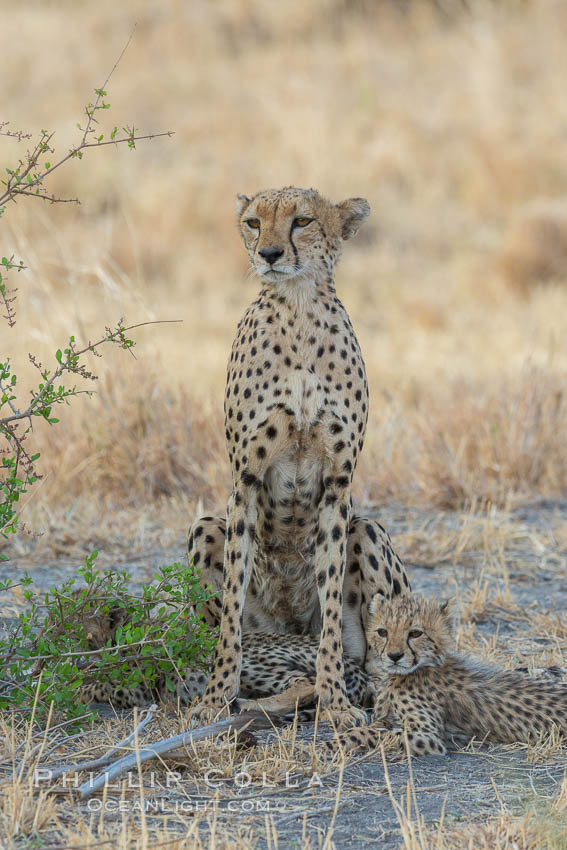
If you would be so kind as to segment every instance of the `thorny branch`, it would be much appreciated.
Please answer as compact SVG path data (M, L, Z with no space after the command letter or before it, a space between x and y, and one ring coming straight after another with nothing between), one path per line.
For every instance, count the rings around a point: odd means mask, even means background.
M83 134L78 145L70 148L67 154L54 164L48 163L43 171L35 174L41 155L55 152L50 143L55 133L42 130L39 140L32 151L28 151L25 164L21 159L18 168L8 170L9 180L4 182L5 189L0 195L0 216L2 212L1 205L11 201L15 201L18 195L38 197L53 203L80 203L78 198L64 199L47 195L43 186L43 180L72 158L82 158L83 150L94 147L100 147L111 144L117 145L126 143L130 149L134 149L137 141L149 140L161 137L174 135L174 130L151 134L136 135L137 127L125 125L122 129L125 135L118 138L118 127L111 130L110 139L104 141L102 134L94 141L88 141L95 130L94 125L99 123L95 116L98 111L107 109L111 106L104 101L107 86L130 44L135 31L134 27L124 47L102 86L95 89L96 99L84 108L87 120L84 128L77 125ZM0 134L21 140L31 138L31 134L26 134L21 131L3 130L10 122L1 122L0 127Z
M46 382L36 394L32 393L32 400L24 411L16 411L10 416L0 418L0 426L5 426L16 420L27 419L39 413L48 398L51 404L56 399L50 399L50 392L53 385L65 372L73 372L85 378L96 379L96 375L86 372L84 366L78 366L78 358L88 352L94 353L96 349L106 342L113 342L125 348L131 348L133 344L130 340L125 339L124 334L132 330L148 325L180 322L182 320L158 320L138 323L124 328L121 319L115 331L105 328L108 334L94 343L89 343L82 349L75 349L72 341L70 341L67 356L51 376L32 357L32 362L39 368ZM67 395L75 395L89 391L81 391L74 389L67 391Z
M9 357L0 358L0 412L6 404L10 415L0 417L0 435L6 442L0 450L0 538L6 539L9 532L16 533L18 518L17 504L20 496L41 477L33 465L40 455L26 452L24 442L32 427L32 417L41 416L50 423L58 422L51 415L51 407L87 391L56 384L65 373L73 373L86 380L96 380L96 375L88 371L80 359L87 352L100 356L97 349L105 342L115 343L132 353L134 342L126 337L127 331L155 322L145 322L125 328L122 319L113 331L106 327L106 336L79 350L72 336L65 351L58 350L56 354L58 365L53 372L44 368L33 355L29 355L31 364L40 372L41 382L25 408L16 401L17 376L13 374ZM78 198L60 198L45 187L46 178L72 158L82 159L84 151L88 148L124 144L134 150L138 141L173 135L173 131L140 134L135 126L114 127L106 138L95 129L99 123L97 112L111 108L106 101L106 88L130 44L135 30L135 26L101 87L95 89L96 98L85 106L86 123L77 125L81 133L78 143L56 162L48 161L55 152L52 144L54 133L43 129L39 132L39 138L15 168L7 168L8 178L0 182L0 218L5 212L8 201L16 202L19 197L36 197L51 203L79 203ZM15 301L17 289L7 287L6 273L24 270L24 264L10 256L0 256L0 303L3 307L2 315L11 329L16 323ZM31 135L20 130L11 130L7 121L0 121L0 135L20 142L31 139ZM20 428L23 420L28 420L28 427ZM0 553L0 561L6 557Z

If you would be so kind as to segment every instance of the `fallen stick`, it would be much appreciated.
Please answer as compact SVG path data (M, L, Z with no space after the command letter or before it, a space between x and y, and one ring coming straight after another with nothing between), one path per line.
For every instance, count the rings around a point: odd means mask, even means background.
M77 792L82 801L129 770L181 747L187 746L211 736L224 732L241 730L255 723L257 728L268 728L273 726L273 720L257 711L248 711L241 714L164 739L134 752L130 753L114 762L108 768L93 779L91 778L78 787Z
M259 710L265 713L273 713L279 715L286 715L292 713L307 704L316 702L315 683L302 677L283 691L273 696L256 700L252 699L238 699L238 704L241 709L248 710Z
M74 772L97 769L104 766L109 763L116 754L130 744L133 739L141 733L146 726L150 723L157 708L157 705L153 704L141 714L145 714L135 729L124 739L105 753L104 755L96 759L73 764L60 766L55 768L44 767L36 769L46 771L45 775L37 775L38 780L51 781L59 778L67 773Z

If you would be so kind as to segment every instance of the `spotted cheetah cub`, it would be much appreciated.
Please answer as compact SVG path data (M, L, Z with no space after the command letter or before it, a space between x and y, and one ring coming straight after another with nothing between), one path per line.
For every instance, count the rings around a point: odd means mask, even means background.
M377 595L371 601L367 633L368 649L365 671L376 680L378 692L377 704L381 706L387 725L396 724L405 728L410 752L414 755L447 753L446 739L447 733L459 733L503 743L523 741L556 727L567 736L567 683L553 683L540 679L532 679L517 671L503 671L454 652L455 636L452 600L441 602L413 596L388 601ZM359 747L373 748L381 744L381 732L376 722L368 727L343 733L336 739L323 745L328 752L340 747L349 750ZM400 733L400 747L405 747Z

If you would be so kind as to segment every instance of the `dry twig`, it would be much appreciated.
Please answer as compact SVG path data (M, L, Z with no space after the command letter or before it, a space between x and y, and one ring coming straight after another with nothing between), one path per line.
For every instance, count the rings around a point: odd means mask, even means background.
M257 728L263 728L273 725L272 720L258 712L248 711L239 715L207 725L164 739L127 755L116 761L106 770L98 776L83 783L77 789L80 799L85 799L132 768L141 766L148 761L162 756L181 747L185 747L209 737L226 732L239 731L248 728L253 725Z
M108 764L115 755L129 745L134 739L138 737L143 730L151 721L157 708L157 704L153 704L148 709L143 711L143 717L132 732L128 736L97 759L77 763L68 765L64 765L51 769L47 767L43 769L49 770L49 775L45 775L45 779L51 781L69 773L97 769Z

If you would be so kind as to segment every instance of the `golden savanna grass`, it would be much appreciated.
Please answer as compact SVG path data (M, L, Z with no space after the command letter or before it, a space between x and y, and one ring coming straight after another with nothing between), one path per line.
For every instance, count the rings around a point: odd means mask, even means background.
M46 361L72 331L81 340L91 339L122 315L128 322L182 318L182 324L155 326L137 331L137 361L113 351L94 364L101 376L96 399L76 401L56 428L35 427L46 477L24 512L33 526L50 527L60 512L71 508L75 517L133 508L132 516L155 511L155 500L170 499L170 521L179 533L202 503L221 511L230 484L221 424L224 372L236 322L257 289L234 226L233 194L281 184L313 185L336 200L355 193L369 197L372 218L345 253L337 285L359 335L368 368L372 402L370 427L356 483L358 501L395 499L454 508L475 500L505 505L566 492L567 466L565 378L567 313L564 143L567 9L562 2L442 4L351 3L339 0L277 4L232 0L219 4L166 1L157 5L102 2L1 5L13 31L26 32L25 50L15 39L5 43L4 111L15 129L53 128L59 152L67 151L84 103L106 76L135 22L135 37L109 88L107 125L133 123L144 131L175 130L174 138L139 145L137 153L120 150L91 151L54 177L52 188L63 196L81 196L82 206L52 206L31 200L9 208L3 224L2 253L21 255L29 269L19 276L19 312L16 330L2 329L3 347L13 355L24 386L32 381L26 359L29 349ZM12 164L22 146L3 138L2 161Z
M552 799L539 798L529 809L528 813L520 817L514 817L505 811L495 818L446 828L425 829L415 837L406 830L404 836L404 850L468 850L563 850L567 845L566 819L567 799L567 787L564 780L556 797Z
M237 321L258 290L234 224L234 194L274 186L313 186L334 200L361 194L371 202L372 216L346 251L337 273L337 289L351 316L365 356L371 391L370 428L355 480L356 502L416 509L395 545L416 564L480 564L482 572L461 595L460 647L507 666L559 664L566 654L565 619L544 610L523 612L510 587L510 562L524 578L543 568L564 577L567 526L561 514L548 530L525 525L509 509L541 499L563 499L567 490L567 170L565 166L567 5L561 0L289 0L282 4L263 0L162 0L158 3L102 0L13 3L2 0L2 113L15 130L55 130L54 145L61 156L76 139L84 105L105 78L136 22L134 39L111 81L101 132L129 123L145 132L175 130L173 138L141 143L135 153L109 147L86 155L55 174L49 189L64 197L81 197L81 207L23 199L2 217L0 255L21 257L28 269L8 279L19 288L17 326L0 325L1 355L10 354L23 388L34 386L28 351L48 365L71 332L81 341L95 340L122 315L128 324L172 318L183 322L138 329L135 359L112 348L90 364L99 376L96 395L60 409L57 427L36 423L29 444L40 450L43 478L22 501L26 529L48 532L40 539L21 534L11 544L16 555L37 547L41 563L98 547L115 563L120 553L156 552L182 546L188 524L202 511L223 512L231 482L221 416L225 369ZM46 839L49 846L245 848L259 840L256 825L202 817L151 828L133 818L103 820L63 798L40 797L23 773L4 783L22 756L28 727L24 718L16 730L1 720L0 844ZM558 850L564 846L565 788L522 814L432 827L400 813L401 845L412 850ZM309 773L317 754L300 762L285 732L245 757L250 769L278 778L287 767ZM61 759L100 753L124 734L123 720L114 720L69 743L61 736ZM190 763L193 780L211 764L230 773L240 754L210 746ZM490 617L527 625L504 641L476 627ZM14 165L26 146L0 136L0 167ZM303 846L333 847L331 830L304 836ZM530 759L547 758L557 744L547 740L528 752ZM183 729L183 720L163 717L162 735ZM278 847L277 826L265 823L266 846ZM336 774L337 764L317 766Z

